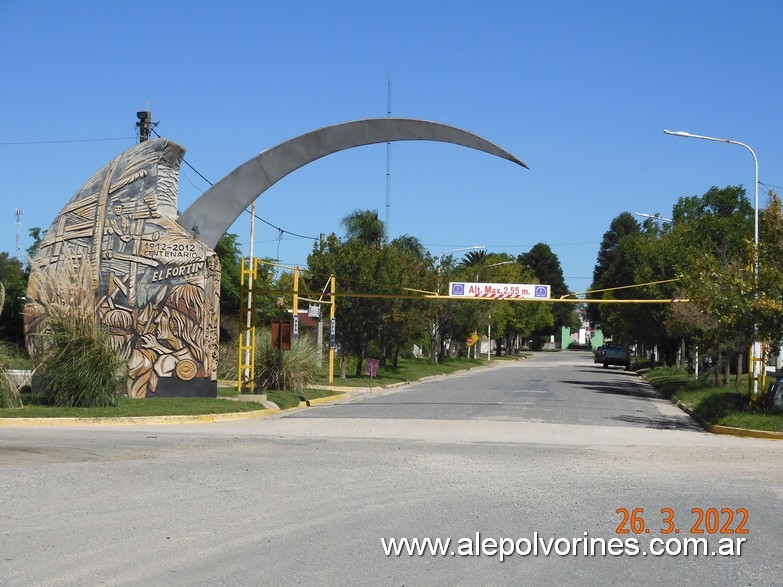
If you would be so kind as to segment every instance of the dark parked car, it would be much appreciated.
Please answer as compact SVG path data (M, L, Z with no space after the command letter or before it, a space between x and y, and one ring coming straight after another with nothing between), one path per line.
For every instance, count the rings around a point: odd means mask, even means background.
M605 348L603 345L598 347L594 350L594 363L603 363L603 362L605 355Z
M631 370L631 353L629 348L626 344L611 342L602 347L603 351L602 363L604 368L608 368L610 365L623 366L627 370ZM596 360L595 362L600 362Z

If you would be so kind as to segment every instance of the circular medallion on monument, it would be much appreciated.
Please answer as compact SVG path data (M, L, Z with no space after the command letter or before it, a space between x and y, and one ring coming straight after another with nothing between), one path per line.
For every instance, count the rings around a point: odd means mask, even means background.
M195 378L197 371L197 367L193 360L185 359L177 363L175 370L176 374L181 380L185 381L189 381Z

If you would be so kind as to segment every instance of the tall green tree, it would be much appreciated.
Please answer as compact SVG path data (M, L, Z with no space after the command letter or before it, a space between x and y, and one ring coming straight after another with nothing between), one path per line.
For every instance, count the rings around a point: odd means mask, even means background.
M677 265L686 294L698 308L709 317L713 327L704 331L700 338L700 346L710 348L717 359L718 367L724 374L722 381L727 382L730 361L741 357L752 341L755 316L753 268L753 209L742 186L730 186L721 189L713 186L705 195L680 198L673 210L674 225L671 234L672 245L676 252Z
M489 255L485 249L468 251L459 262L458 266L466 268L477 268L488 264L488 259Z
M336 284L340 292L350 291L356 293L376 293L374 285L380 250L358 239L350 240L344 243L335 235L331 233L326 241L316 245L308 258L308 265L312 280L321 282L327 279L332 274L336 276ZM356 376L360 376L370 341L378 335L380 311L378 301L367 297L339 297L336 308L336 337L343 366L343 373L349 355L357 356Z
M376 284L380 290L390 294L410 294L419 291L432 291L434 283L434 275L430 269L432 265L432 258L415 237L406 237L394 239L388 246L383 246L376 272ZM379 350L382 367L389 361L396 367L400 353L406 354L415 343L422 347L431 320L430 316L431 303L423 300L396 298L385 300L382 306L384 313L379 325Z
M0 252L0 283L4 285L5 295L5 301L4 306L0 312L0 340L14 343L20 347L24 347L23 316L24 302L26 294L28 275L20 261L6 252Z
M220 303L222 316L238 315L241 301L240 273L242 254L238 234L226 233L221 238L215 247L215 252L220 260L221 268L221 282Z
M343 218L341 222L346 231L346 236L347 240L358 240L365 244L380 248L384 235L384 225L383 221L379 219L377 210L355 210Z
M604 233L593 274L593 279L590 289L594 291L632 284L633 280L631 268L620 262L620 244L631 235L638 234L642 228L630 212L623 212L611 221L609 230ZM587 314L590 321L603 327L607 326L606 305L593 304L587 306ZM604 294L596 297L606 297Z
M779 352L780 348L780 341L783 341L783 205L779 197L770 190L768 203L760 217L760 232L763 236L759 242L758 261L759 265L758 276L758 298L756 304L755 322L760 339L767 341Z
M28 229L28 233L33 242L26 250L28 262L32 262L45 235L47 231L42 229L39 227L32 227Z
M570 292L565 282L561 265L558 257L546 243L536 243L530 251L519 255L517 259L521 266L531 270L541 284L547 284L551 286L551 294L554 299L558 299ZM567 327L573 329L578 329L580 325L579 320L574 311L574 306L566 303L559 303L554 305L552 311L554 318L554 325L542 334L557 334L557 330L561 327Z

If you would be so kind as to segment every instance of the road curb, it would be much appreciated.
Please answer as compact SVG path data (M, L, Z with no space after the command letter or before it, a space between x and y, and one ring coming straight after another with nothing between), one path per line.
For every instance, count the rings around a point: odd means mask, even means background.
M758 438L762 439L783 440L783 433L779 432L758 430L733 427L718 425L713 425L706 422L693 411L682 403L678 401L675 405L686 413L703 427L708 432L715 434L730 435L740 437Z
M748 429L716 425L710 425L708 429L711 433L718 434L766 439L777 440L783 440L783 433L779 432Z
M672 402L680 409L688 415L693 419L707 431L710 432L710 425L706 422L693 411L681 402L677 401L678 402Z
M345 393L329 396L307 400L302 401L297 407L310 407L315 405L324 404L328 404L338 400L346 398L350 394Z
M68 427L87 426L109 426L185 424L212 423L252 419L271 415L279 412L280 410L262 409L248 412L234 412L218 414L160 416L144 416L85 418L0 418L0 427L25 426L64 426Z

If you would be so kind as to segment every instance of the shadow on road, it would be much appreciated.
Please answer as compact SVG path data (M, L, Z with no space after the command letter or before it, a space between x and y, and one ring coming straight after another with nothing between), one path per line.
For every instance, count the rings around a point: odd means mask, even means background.
M580 388L594 391L605 394L621 395L623 396L649 399L662 397L654 389L637 386L629 387L627 383L622 382L614 383L603 383L597 384L592 381L581 381L565 380L563 383L580 387Z
M640 425L649 428L664 430L695 431L704 431L702 427L697 423L689 418L685 418L671 419L663 417L654 418L650 417L640 416L623 415L611 417L610 419L630 424Z

